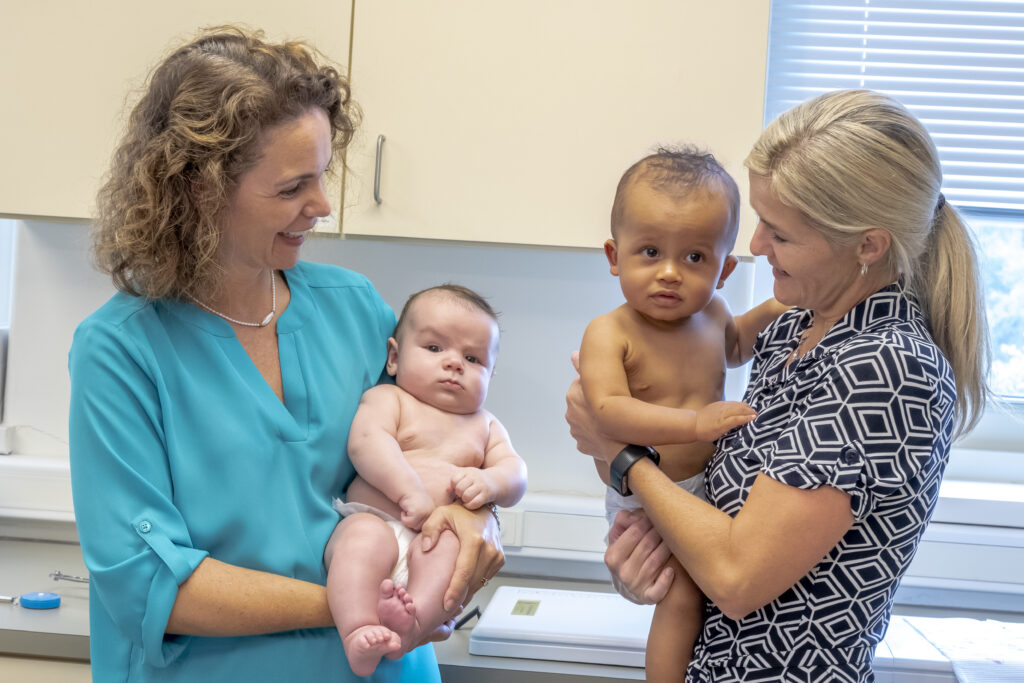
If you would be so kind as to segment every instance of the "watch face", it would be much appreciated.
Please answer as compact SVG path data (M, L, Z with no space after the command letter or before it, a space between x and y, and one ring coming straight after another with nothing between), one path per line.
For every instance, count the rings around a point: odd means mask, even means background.
M645 458L651 459L655 464L659 464L660 456L653 448L635 445L627 445L613 460L610 467L610 481L613 488L624 496L633 495L628 487L627 476L628 470L638 461Z

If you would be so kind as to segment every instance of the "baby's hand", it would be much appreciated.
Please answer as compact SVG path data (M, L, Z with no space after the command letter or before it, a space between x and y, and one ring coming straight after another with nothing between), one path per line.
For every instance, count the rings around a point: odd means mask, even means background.
M695 429L697 440L711 442L731 430L753 420L758 414L747 404L740 402L723 401L710 404L701 409L696 411Z
M434 501L424 490L403 495L397 502L401 510L401 520L404 525L415 530L419 530L426 519L435 508Z
M482 470L472 467L467 468L456 468L451 480L451 491L460 500L467 509L473 510L478 508L494 499L494 494Z

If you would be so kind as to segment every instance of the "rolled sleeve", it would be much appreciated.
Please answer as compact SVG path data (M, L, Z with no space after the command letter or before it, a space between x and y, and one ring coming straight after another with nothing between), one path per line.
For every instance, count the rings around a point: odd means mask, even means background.
M733 620L710 603L688 673L706 671L745 680L868 679L872 655L885 631L899 584L911 563L935 506L951 440L956 392L951 369L930 336L927 325L912 295L899 280L864 299L837 321L807 354L791 358L803 334L814 323L814 312L800 308L785 314L758 339L760 347L744 398L757 412L757 418L720 439L708 468L709 501L729 516L739 515L758 479L766 476L803 491L828 486L847 493L853 521L836 543L793 584L742 620Z
M162 667L177 658L188 639L165 639L165 628L180 586L208 553L193 546L185 523L175 506L162 432L156 384L146 371L146 358L125 343L115 326L91 325L78 330L69 360L72 383L70 426L72 490L83 556L90 572L93 595L120 633L142 651L144 663Z
M813 461L797 462L787 457L774 454L768 457L760 470L773 479L793 487L804 489L813 489L827 485L847 493L851 499L851 510L856 520L863 519L872 510L872 498L871 491L864 476L865 465L863 451L855 444L843 446L833 459L817 458Z
M87 559L96 596L103 608L124 636L141 648L143 661L150 666L163 667L174 661L186 647L189 638L184 636L168 637L164 634L180 586L208 554L204 551L174 543L159 526L148 520L153 516L146 514L133 524L133 528L144 544L141 552L113 566L100 568L93 560Z
M788 485L804 489L832 486L850 495L852 512L856 520L863 520L884 500L900 491L932 464L935 435L941 429L942 415L948 413L932 383L910 381L921 374L920 362L897 345L878 345L868 356L858 347L840 355L814 383L814 388L775 439L765 449L761 469L766 475Z

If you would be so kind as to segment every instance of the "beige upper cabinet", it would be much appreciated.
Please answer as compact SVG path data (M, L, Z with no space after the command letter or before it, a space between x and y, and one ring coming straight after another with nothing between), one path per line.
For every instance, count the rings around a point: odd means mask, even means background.
M130 0L94 0L90 2L35 0L31 2L5 2L0 21L0 137L0 215L42 216L80 219L92 216L95 196L128 111L152 66L167 52L194 36L200 27L232 23L264 29L269 39L300 38L309 40L346 71L347 67L352 0L270 2L247 0L177 0L159 3Z
M711 149L737 178L745 199L738 253L747 253L753 218L746 206L746 176L741 163L761 128L769 4L762 0L642 0L635 2L576 0L525 0L514 2L355 0L351 72L354 96L364 109L364 123L349 157L342 230L347 234L598 248L608 236L608 219L615 186L624 169L658 145L689 141ZM374 179L379 175L379 204L374 197Z

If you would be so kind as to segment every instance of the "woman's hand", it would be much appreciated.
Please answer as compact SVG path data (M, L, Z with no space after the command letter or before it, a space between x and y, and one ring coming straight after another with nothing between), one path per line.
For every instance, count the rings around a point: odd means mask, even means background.
M609 541L604 558L612 576L614 586L620 594L636 604L654 604L665 598L674 577L674 571L669 567L665 566L671 556L671 552L642 510L630 511L622 510L617 515L609 532Z
M417 647L433 642L441 642L450 637L455 628L456 620L454 617L443 623L434 630L425 636L421 642L417 644Z
M452 531L458 538L460 547L452 578L443 600L443 609L448 612L458 605L465 605L472 596L504 566L504 557L500 538L500 530L488 506L471 512L458 503L437 507L422 526L423 549L426 553L435 545L441 533L446 530Z
M570 434L576 442L579 451L609 464L625 445L606 438L599 430L591 409L584 396L579 375L577 374L567 391L566 398L567 409L564 416L570 427ZM579 373L579 351L573 351L571 358L574 367Z

